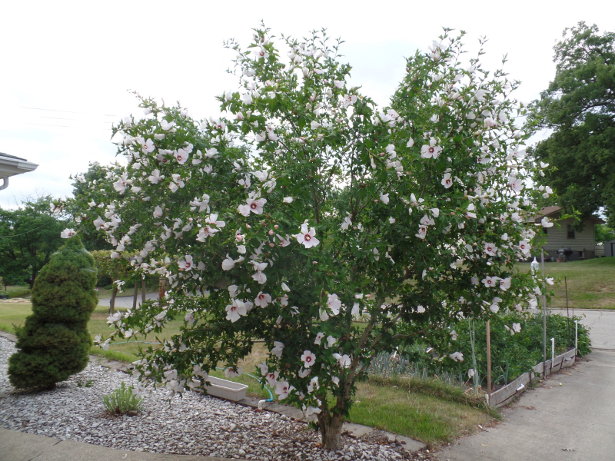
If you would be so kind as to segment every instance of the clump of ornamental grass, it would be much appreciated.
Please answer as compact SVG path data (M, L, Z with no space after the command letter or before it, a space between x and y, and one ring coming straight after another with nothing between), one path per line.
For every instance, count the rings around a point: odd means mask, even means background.
M106 412L112 415L122 415L126 414L132 416L137 414L142 407L143 399L134 392L133 386L127 386L123 381L118 389L116 389L109 394L103 396L103 402Z

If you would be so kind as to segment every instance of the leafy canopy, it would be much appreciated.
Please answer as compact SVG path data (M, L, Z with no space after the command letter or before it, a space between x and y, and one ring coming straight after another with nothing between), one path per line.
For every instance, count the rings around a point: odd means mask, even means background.
M613 223L615 206L615 33L609 32L600 33L595 25L589 26L581 21L577 26L565 29L562 40L555 47L556 76L535 104L534 122L553 131L549 138L539 143L535 151L537 158L550 164L553 168L547 171L547 180L553 186L560 197L562 205L570 211L576 210L585 215L589 215L606 205L610 222Z

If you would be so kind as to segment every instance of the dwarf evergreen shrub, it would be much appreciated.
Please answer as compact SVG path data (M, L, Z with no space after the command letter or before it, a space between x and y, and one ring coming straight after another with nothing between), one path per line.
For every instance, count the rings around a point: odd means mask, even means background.
M35 282L32 292L32 315L27 318L24 326L17 331L17 352L9 358L9 379L13 386L24 389L44 389L53 388L55 384L84 369L87 364L91 339L87 330L87 323L98 301L95 292L96 274L93 257L86 250L77 236L69 239L63 247L51 257L49 263L42 268Z

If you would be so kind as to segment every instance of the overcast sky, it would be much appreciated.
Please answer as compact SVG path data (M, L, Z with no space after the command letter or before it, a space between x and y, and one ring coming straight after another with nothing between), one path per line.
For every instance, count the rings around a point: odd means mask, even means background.
M466 30L468 45L474 46L479 36L486 36L489 67L494 69L505 53L509 57L507 68L512 78L523 81L517 97L526 103L538 97L554 76L553 47L564 29L582 20L606 30L615 31L615 1L609 0L520 0L512 2L451 0L431 1L300 1L160 1L112 0L98 1L35 1L21 0L0 2L0 152L25 158L39 165L36 171L10 178L9 188L0 191L0 208L14 208L27 199L49 194L62 198L71 194L69 175L86 171L89 162L111 163L115 157L115 147L110 141L112 123L138 109L128 89L172 103L179 100L197 119L218 113L215 96L236 86L227 73L233 54L223 48L223 41L232 37L247 45L253 29L263 20L274 33L301 36L314 29L327 28L331 36L346 40L342 52L353 68L353 84L363 86L363 92L384 105L403 77L404 59L419 49L426 49L445 27Z

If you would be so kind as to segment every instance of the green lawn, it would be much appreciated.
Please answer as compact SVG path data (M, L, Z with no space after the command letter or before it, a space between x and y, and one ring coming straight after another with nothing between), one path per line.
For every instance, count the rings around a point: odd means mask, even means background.
M566 285L567 283L568 303L568 308L592 308L615 309L615 257L607 257L578 261L561 263L553 262L545 263L545 273L555 279L555 284L553 288L554 294L549 307L566 308ZM529 271L529 263L520 263L517 267L522 271Z
M429 383L418 386L402 380L380 380L371 378L358 384L357 401L350 414L350 421L371 426L413 438L429 444L436 444L446 442L464 434L475 431L478 425L490 424L496 414L462 397L464 391L442 384L435 386ZM256 364L262 361L266 354L264 347L257 342L252 354L239 364L244 373L234 380L248 385L248 393L263 398L269 397L269 393L253 378L246 373L253 373ZM130 341L121 341L111 344L107 352L93 346L91 353L109 358L129 362L136 361L139 348L148 346L141 341L155 341L155 338L137 338ZM14 332L13 324L22 325L26 318L31 312L31 305L27 303L12 303L0 302L0 330ZM104 337L110 333L110 327L106 324L107 308L99 306L92 315L88 328L92 336L100 334ZM181 322L172 321L161 337L165 338L177 332ZM221 372L211 373L223 378Z

